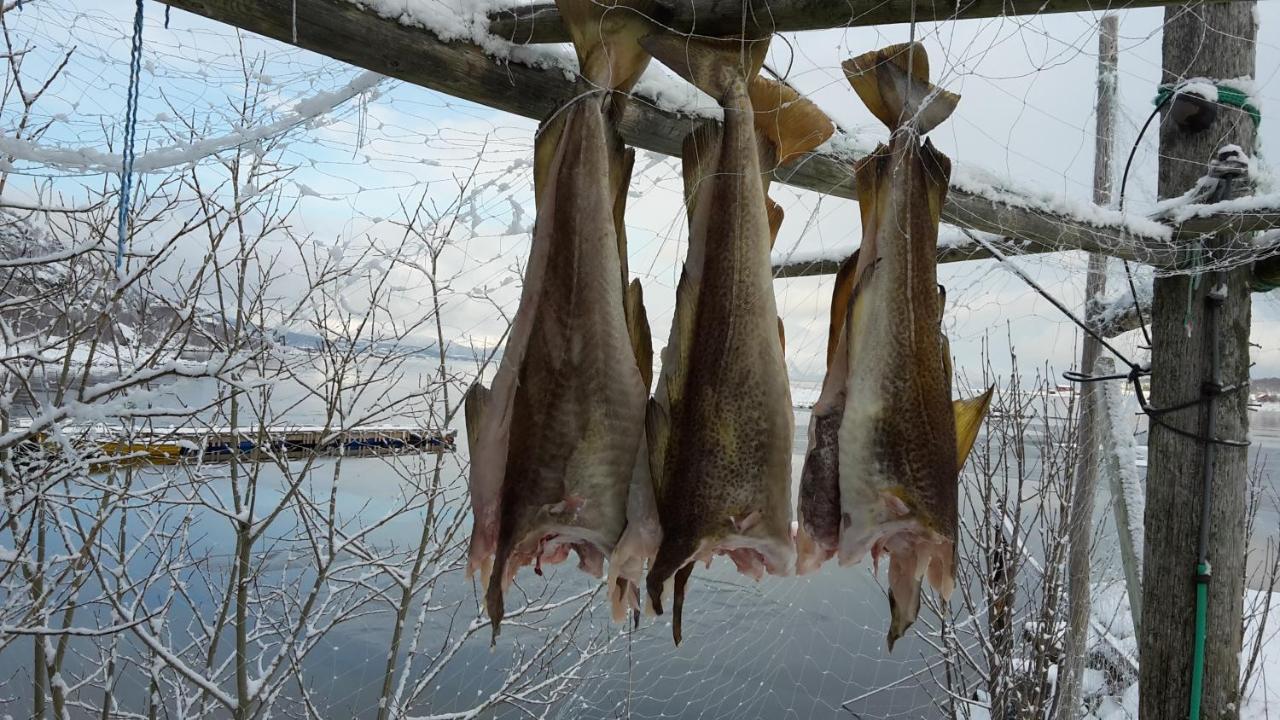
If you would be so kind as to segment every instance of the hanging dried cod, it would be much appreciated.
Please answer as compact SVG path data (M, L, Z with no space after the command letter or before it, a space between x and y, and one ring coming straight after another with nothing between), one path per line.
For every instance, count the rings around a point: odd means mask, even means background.
M650 59L637 42L649 30L641 12L611 12L601 0L558 0L557 4L573 38L581 70L578 95L541 125L535 147L535 186L537 216L521 299L491 392L476 385L468 394L466 412L472 447L470 487L474 518L467 573L479 570L487 587L485 602L496 640L504 612L503 594L521 565L561 562L575 550L582 569L599 577L626 524L632 482L649 479L632 472L642 441L647 384L637 360L637 350L649 346L638 283L628 289L621 216L632 159L614 127L623 95L637 80Z
M917 617L923 577L946 599L954 587L958 476L985 414L991 391L970 401L951 401L951 370L948 343L941 331L944 295L937 283L937 232L950 174L950 160L920 137L948 117L960 98L930 85L927 54L919 43L896 45L846 61L842 66L851 85L873 114L892 130L891 142L857 163L855 171L863 234L861 249L839 271L833 297L826 380L812 414L808 450L801 480L797 572L808 572L838 552L841 566L860 561L869 550L876 565L882 553L889 553L890 649Z
M725 123L704 123L684 141L683 160L690 235L688 255L677 290L675 315L654 400L650 403L647 420L650 465L662 529L661 544L646 581L652 607L660 615L667 583L674 577L674 639L680 643L683 597L695 561L726 553L745 575L788 574L791 567L790 448L794 422L770 270L770 246L781 211L766 202L762 157L766 167L817 146L831 134L831 123L810 102L757 77L768 41L712 40L656 35L643 41L645 49L722 104Z

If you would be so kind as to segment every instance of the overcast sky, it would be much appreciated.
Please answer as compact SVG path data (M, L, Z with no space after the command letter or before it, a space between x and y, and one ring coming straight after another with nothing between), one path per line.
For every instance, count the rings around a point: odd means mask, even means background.
M459 274L454 287L486 286L513 309L533 215L530 159L535 123L389 80L371 97L349 103L316 127L294 132L284 159L300 166L290 190L303 197L296 226L322 244L358 243L399 234L385 218L395 215L400 199L425 191L438 200L448 197L451 178L470 168L484 147L479 180L485 196L447 261ZM929 50L936 82L963 95L957 112L931 136L958 166L980 168L1043 192L1088 200L1091 192L1098 13L919 24L915 32ZM124 0L40 0L5 21L40 45L31 63L51 63L61 49L78 47L66 74L41 112L56 124L48 139L71 146L105 148L122 115L132 3ZM989 339L997 369L1007 369L1010 343L1023 371L1047 365L1057 372L1070 367L1080 335L1072 325L994 262L943 265L939 277L948 289L947 329L959 367L977 368L984 339ZM174 115L207 118L211 134L226 132L226 104L242 91L237 38L232 29L175 9L165 30L162 5L148 3L139 137L160 145ZM657 347L664 344L686 237L677 162L641 152L628 213L632 272L643 279ZM880 139L887 133L863 108L838 70L840 61L861 52L909 39L908 25L792 34L775 40L769 63L852 133ZM1126 155L1149 111L1159 77L1161 9L1121 12L1119 156ZM361 71L277 42L243 36L246 55L266 59L261 81L282 110L300 98L342 87ZM774 195L788 211L778 250L851 250L859 240L855 204L775 185ZM788 360L796 378L821 377L831 278L777 280L776 289L786 327ZM1256 101L1262 109L1261 150L1280 142L1275 117L1280 116L1280 47L1266 29L1280 26L1280 2L1260 3ZM1082 303L1084 256L1071 253L1017 261L1074 308ZM1255 376L1280 375L1280 301L1254 296ZM445 312L449 333L481 341L495 339L502 329L491 307L458 294ZM1154 201L1155 131L1140 146L1128 192L1130 208L1140 208ZM58 185L102 183L101 176L59 178ZM61 172L23 165L36 181Z

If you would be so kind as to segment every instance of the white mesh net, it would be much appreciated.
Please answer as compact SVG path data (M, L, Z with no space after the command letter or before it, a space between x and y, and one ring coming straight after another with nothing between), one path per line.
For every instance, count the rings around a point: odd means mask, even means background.
M41 692L73 716L94 714L220 716L241 705L249 715L467 717L993 717L991 688L1014 688L1024 706L1047 706L1045 680L1061 637L1066 483L1075 461L1072 395L1056 379L1075 360L1080 330L993 261L943 264L948 333L965 394L994 382L1002 389L978 460L966 472L961 587L942 621L931 607L891 656L884 647L889 610L882 585L865 565L752 583L722 560L692 575L682 647L672 647L668 620L644 618L636 630L612 625L600 586L568 566L520 574L499 646L490 652L478 589L464 578L466 437L459 433L457 455L288 460L237 470L215 463L100 473L81 441L95 424L134 428L247 424L461 426L460 394L502 341L517 303L532 221L533 122L387 78L182 12L146 6L130 265L154 278L137 297L271 328L283 354L267 362L251 341L201 359L255 356L249 365L175 381L182 355L149 354L118 330L109 356L73 382L58 372L87 351L62 336L33 352L27 327L6 318L4 432L42 447L36 490L15 486L14 443L5 446L7 509L0 545L0 704L34 716ZM10 52L0 133L0 185L9 260L112 237L133 4L31 0L3 5ZM965 95L957 115L932 138L962 169L956 182L977 193L1026 192L1039 213L1081 228L1114 217L1076 199L1090 196L1097 14L922 23L913 32L935 52L935 82ZM678 160L640 150L628 200L629 270L643 281L653 337L666 338L687 237ZM847 88L839 60L908 37L906 26L786 34L773 47L768 65L825 109L862 148L885 136ZM1127 712L1135 645L1105 485L1097 503L1095 646L1087 690L1099 718ZM811 404L823 371L831 279L811 277L776 282L796 405ZM787 212L774 260L846 255L858 243L856 204L774 183L772 194ZM1119 155L1138 139L1159 70L1159 12L1126 14L1121 39ZM97 246L62 262L57 285L4 265L8 280L47 290L62 319L82 305L109 316L113 277L80 296L48 291L107 268L111 251ZM1262 422L1253 456L1264 501L1251 533L1253 588L1273 580L1277 517L1269 500L1277 424ZM1083 307L1083 253L1039 254L993 235L991 240L1071 308ZM1259 294L1253 315L1259 377L1280 374L1278 302ZM1127 192L1130 210L1152 210L1156 133L1141 138ZM1280 48L1263 37L1251 96L1264 115L1280 113L1273 86ZM59 394L159 368L158 377L78 405ZM483 3L401 2L404 18L470 17ZM1257 254L1220 261L1225 268L1274 254L1275 235L1256 238ZM799 409L792 461L798 480L809 414ZM1123 269L1111 263L1108 294L1123 301L1129 292ZM246 638L236 638L236 590L248 592ZM1258 196L1277 193L1260 154L1254 161ZM1145 359L1140 334L1116 340L1133 360ZM33 576L45 576L51 595L31 603ZM251 240L253 256L237 271L231 258ZM379 357L373 368L350 359L351 347ZM1134 265L1143 300L1154 271ZM1260 147L1270 147L1275 124L1262 125ZM44 227L54 246L32 243ZM45 302L29 292L14 306Z

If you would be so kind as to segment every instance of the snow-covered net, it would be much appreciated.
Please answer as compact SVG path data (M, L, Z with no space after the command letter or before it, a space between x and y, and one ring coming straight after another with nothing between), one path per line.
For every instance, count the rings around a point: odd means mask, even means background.
M429 716L702 717L990 717L993 703L1049 704L1065 606L1063 501L1076 460L1073 395L1054 378L1075 359L1080 330L993 261L960 262L939 268L948 295L946 326L965 394L994 382L1001 390L980 455L965 475L962 589L942 617L931 607L891 656L884 648L889 609L880 581L864 566L752 583L721 562L694 571L681 647L673 648L668 621L645 618L636 630L612 625L600 586L567 566L520 576L508 629L491 652L475 586L463 578L465 433L455 456L282 463L259 471L260 501L278 515L243 514L228 467L148 468L128 494L95 480L82 490L66 481L91 463L76 440L89 424L232 424L223 408L248 377L267 378L276 395L244 401L253 422L418 422L460 428L459 393L500 345L517 302L533 217L532 152L536 123L372 73L156 4L146 6L130 268L156 276L115 338L143 337L148 304L254 237L249 307L231 313L213 297L236 285L191 281L190 307L272 330L285 360L258 363L253 341L194 368L140 351L146 342L121 342L94 371L137 378L139 369L190 375L198 390L147 383L57 416L60 360L86 357L65 338L5 337L5 440L40 422L59 443L43 494L7 491L14 523L0 538L0 696L23 709L40 693L86 714L108 701L125 717L163 701L192 715L218 716L248 699L249 712L319 717ZM1077 228L1122 224L1149 243L1174 245L1152 221L1156 133L1139 141L1124 215L1090 205L1097 14L920 24L913 31L933 52L935 82L964 95L959 111L932 138L955 161L954 190L1022 207ZM30 0L2 6L10 54L0 139L4 258L40 256L75 269L53 279L20 277L43 292L105 268L117 190L133 6L126 1ZM654 338L666 338L686 233L678 160L639 150L628 202L629 270L643 282ZM768 66L829 112L843 133L827 150L866 152L886 133L855 100L838 68L840 59L908 37L906 26L788 34L774 42ZM1094 647L1085 688L1100 718L1132 711L1134 641L1105 482L1091 523L1098 526ZM792 455L798 477L810 404L823 371L831 279L810 276L776 282L800 431ZM854 203L775 183L771 192L787 212L774 261L845 257L859 242ZM483 46L506 62L573 67L565 48L523 49L479 34L487 1L375 1L365 8ZM1123 22L1117 155L1124 157L1149 113L1159 68L1159 11L1129 12ZM1072 308L1083 307L1083 253L1039 254L1001 234L983 234ZM224 609L246 521L267 522L249 549L254 579L249 645L240 656ZM709 102L655 66L640 87L663 109L711 113ZM1276 299L1258 296L1254 333L1264 374L1280 374ZM1278 522L1266 490L1253 534L1255 589L1267 582ZM1280 48L1262 39L1252 97L1265 116L1280 114L1272 84ZM1253 161L1257 197L1230 207L1245 211L1280 205L1280 194L1260 154ZM1131 294L1123 269L1111 263L1107 311L1121 315ZM64 584L32 614L25 571ZM346 347L373 348L392 364L370 370L340 361ZM364 381L380 388L334 413L331 399ZM1117 436L1145 443L1131 406L1118 413ZM1274 234L1256 238L1257 254L1220 261L1225 268L1273 254ZM109 309L112 277L78 300ZM44 528L48 563L32 567L34 531ZM1139 300L1147 303L1153 270L1134 265ZM81 544L98 554L90 573L72 557ZM1274 442L1256 451L1264 489ZM1140 335L1129 333L1118 346L1141 361ZM955 228L943 228L943 243L960 247L972 242ZM134 503L95 512L97 499L127 496ZM149 419L136 407L189 409ZM262 203L266 210L237 215L238 203ZM1263 124L1260 148L1270 147L1274 124ZM337 566L315 548L342 548ZM59 650L66 626L84 630ZM76 518L101 518L102 536Z

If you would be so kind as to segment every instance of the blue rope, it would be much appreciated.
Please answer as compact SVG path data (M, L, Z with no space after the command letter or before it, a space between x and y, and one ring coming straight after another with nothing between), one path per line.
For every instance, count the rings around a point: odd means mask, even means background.
M136 8L131 49L130 71L123 141L123 151L117 223L117 244L115 262L117 274L122 271L128 232L128 222L134 160L135 156L134 145L136 132L140 78L143 23L143 0L136 0Z

